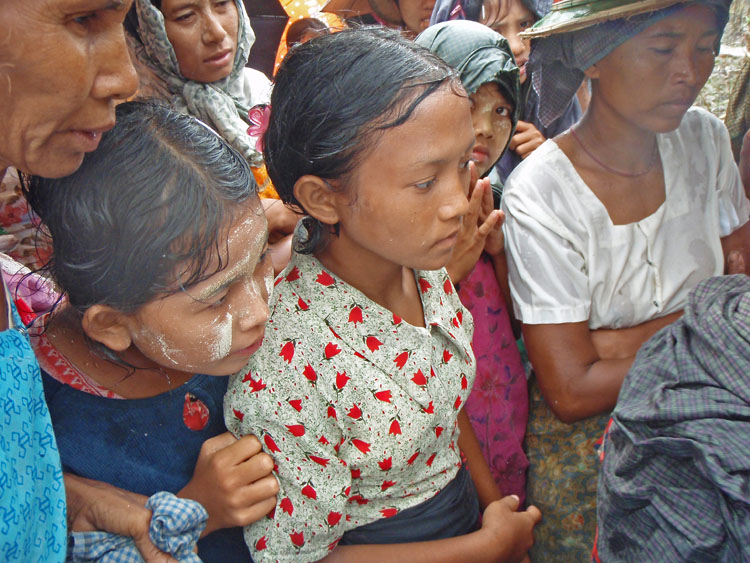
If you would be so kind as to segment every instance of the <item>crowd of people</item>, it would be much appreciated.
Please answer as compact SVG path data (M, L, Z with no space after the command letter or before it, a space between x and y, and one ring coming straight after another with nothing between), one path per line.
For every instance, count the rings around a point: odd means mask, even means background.
M750 134L730 132L718 118L693 104L714 66L732 0L643 0L536 3L519 0L371 0L337 29L313 17L296 21L287 30L288 51L273 77L246 66L256 36L241 0L5 0L0 7L5 34L0 43L0 174L2 201L0 341L0 555L6 561L519 561L744 561L750 559L750 294L745 265L750 259Z

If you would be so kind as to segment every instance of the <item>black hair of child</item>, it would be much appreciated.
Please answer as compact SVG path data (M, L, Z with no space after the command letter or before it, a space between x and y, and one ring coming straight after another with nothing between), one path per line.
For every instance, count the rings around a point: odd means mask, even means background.
M398 32L381 27L361 27L319 37L294 48L284 60L277 74L271 100L271 117L264 138L264 157L269 175L281 199L290 207L305 211L294 195L295 182L304 175L314 175L326 180L333 189L345 191L351 174L379 140L379 133L406 122L420 102L447 83L459 94L465 95L454 71L435 55L407 40ZM338 234L338 226L325 225L310 217L304 219L308 237L297 244L296 251L310 254L322 247L331 233Z
M227 230L233 219L251 205L257 186L246 160L216 134L196 119L153 101L124 102L117 106L116 127L104 134L98 149L86 155L80 168L69 177L54 179L29 177L25 192L32 209L42 220L52 239L53 255L45 268L68 298L72 306L81 313L97 303L107 305L128 314L156 298L195 284L225 267L220 258L220 250L227 245ZM219 257L218 266L209 266L213 257Z

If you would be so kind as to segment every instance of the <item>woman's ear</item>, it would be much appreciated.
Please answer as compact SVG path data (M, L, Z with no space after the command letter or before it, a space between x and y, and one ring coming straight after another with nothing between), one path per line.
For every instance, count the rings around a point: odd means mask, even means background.
M130 332L126 319L126 315L106 305L94 305L84 313L82 321L82 327L86 335L93 340L102 344L111 350L118 352L122 352L129 348L132 343Z
M306 213L322 223L330 225L334 225L338 223L340 219L338 209L339 200L342 194L338 192L327 182L318 176L310 175L304 175L297 180L293 188L295 197L300 203Z

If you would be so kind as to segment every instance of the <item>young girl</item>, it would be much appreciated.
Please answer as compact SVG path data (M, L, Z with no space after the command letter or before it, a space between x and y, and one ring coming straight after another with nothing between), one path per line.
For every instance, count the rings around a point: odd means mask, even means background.
M454 277L457 248L447 269L454 283L461 282L458 292L462 303L471 311L475 324L473 347L477 362L477 377L466 407L474 429L494 478L503 493L519 495L523 503L525 495L525 475L528 464L523 449L528 400L526 379L508 315L507 270L502 239L489 238L478 262L463 280ZM416 43L427 48L459 72L463 86L469 95L475 138L472 157L481 177L489 174L506 149L518 119L520 93L519 74L507 41L501 35L487 27L473 21L449 21L432 26L415 39Z
M283 63L276 80L264 154L275 186L286 203L308 214L298 235L292 261L276 282L267 334L262 347L247 369L232 379L225 403L226 426L238 436L256 432L274 458L280 491L275 512L245 529L245 536L256 560L318 560L330 554L359 560L416 557L434 560L476 561L521 558L528 547L538 510L516 513L518 498L500 498L463 409L474 379L471 316L460 303L445 270L468 207L469 165L475 140L467 96L444 62L387 29L346 30L298 46ZM483 527L475 532L479 508L475 485L484 511ZM347 544L390 544L427 541L435 542L386 546L351 546ZM467 455L471 478L462 464L461 450Z
M116 128L105 134L98 151L86 156L80 169L71 176L57 180L34 179L29 188L29 202L50 232L54 251L48 270L67 298L47 320L45 332L32 341L43 372L44 385L64 471L146 496L164 490L201 502L209 513L206 535L198 544L198 555L205 561L249 560L239 527L259 518L274 506L275 480L269 474L272 464L253 436L237 441L227 434L220 413L227 380L221 376L238 371L260 344L268 314L271 268L266 252L267 228L248 165L240 155L197 120L152 103L129 103L118 106Z

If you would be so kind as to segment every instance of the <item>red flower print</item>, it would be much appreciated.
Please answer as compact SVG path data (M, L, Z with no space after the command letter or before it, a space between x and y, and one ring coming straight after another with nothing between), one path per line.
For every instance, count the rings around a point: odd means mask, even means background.
M259 539L256 543L255 546L255 550L257 551L261 551L267 548L266 536L265 535Z
M451 324L457 328L461 325L460 324L456 316L451 320Z
M240 422L242 422L244 418L244 413L236 409L233 409L233 413L236 418L239 419Z
M430 375L431 377L435 377L436 375L432 366L431 365L430 371Z
M294 508L291 500L287 497L285 497L285 498L281 500L280 505L279 505L282 511L287 513L290 515L292 515L294 511Z
M295 399L293 400L288 400L288 404L294 408L297 412L301 412L302 410L302 400L300 399Z
M431 466L436 456L436 453L433 453L427 460L426 462L425 462L427 466Z
M420 454L420 451L418 450L407 460L407 464L410 465L411 465L415 462L417 458Z
M454 409L457 410L459 409L462 403L461 397L459 396L458 395L454 403Z
M387 471L391 469L392 465L392 457L388 457L378 462L378 465L382 471Z
M412 378L412 380L416 385L421 386L425 386L427 382L425 377L420 368L414 375Z
M422 293L426 293L428 290L432 288L431 284L424 278L419 278L418 282L419 284L420 289Z
M309 498L314 500L317 499L317 495L316 490L312 487L310 483L308 483L302 488L301 493L305 496Z
M305 368L304 369L303 374L309 381L314 382L317 380L317 375L315 371L310 364L307 364Z
M351 477L352 479L356 479L360 478L361 474L361 469L351 469Z
M312 461L324 467L326 467L330 460L329 459L316 456L312 455L308 455L308 458Z
M409 355L409 351L405 351L400 354L394 359L394 363L396 363L399 369L402 369L408 359Z
M279 452L281 451L278 447L275 442L269 434L264 435L264 441L268 449L272 452Z
M434 405L432 401L431 400L428 406L424 411L427 414L433 414L434 412Z
M295 352L295 346L294 341L287 341L283 346L279 354L279 356L283 358L287 363L291 363Z
M286 425L286 426L291 434L296 437L300 437L304 435L305 433L305 429L303 425Z
M391 391L389 390L383 390L385 391L380 391L376 393L374 393L375 398L376 398L381 401L389 403L391 402Z
M443 362L446 363L453 357L453 354L446 349L444 349L443 354Z
M284 279L285 278L279 277L274 280L274 287L278 286Z
M464 390L466 390L468 386L468 381L465 375L462 375L461 385L461 389Z
M394 435L401 434L401 428L398 419L394 418L391 423L389 430L389 434Z
M369 453L371 445L369 443L359 439L352 439L352 444L359 450L363 453L365 454Z
M325 346L325 359L329 360L333 357L340 353L341 351L337 344L330 342Z
M360 408L359 408L357 404L353 404L352 408L348 411L347 410L347 415L351 418L355 419L359 419L362 417L362 413Z
M434 429L436 437L437 438L439 438L442 433L444 429L444 428L440 426L436 426Z
M463 316L462 311L458 310L456 314L456 318L458 319L459 324L463 324L462 323Z
M453 293L453 284L452 284L450 279L446 279L445 283L444 281L443 289L446 294L449 295Z
M369 500L364 498L360 495L354 495L350 497L349 497L348 501L351 502L355 502L359 505L365 505L369 503Z
M346 372L337 372L336 377L336 386L339 391L343 389L351 378L346 375Z
M387 480L383 482L381 486L381 490L384 491L389 488L396 484L396 482L395 481L391 481Z
M249 373L243 378L243 382L249 382L251 391L254 392L258 392L266 388L266 384L259 377L257 381L253 379L250 373Z
M290 536L291 541L296 547L300 548L305 545L304 536L302 532L296 532L294 533L289 534Z
M327 548L329 552L334 550L337 546L341 539L342 538L339 538L334 541L330 543L327 547Z
M367 360L366 359L366 357L362 354L359 352L354 351L356 352L353 353L356 357Z
M382 346L382 342L378 338L374 336L368 336L366 339L366 345L371 352L375 352Z
M342 514L338 512L332 511L328 514L327 518L327 522L330 527L336 526L341 519L342 515Z
M329 326L328 328L332 333L336 339L341 339L340 337L333 328Z
M300 297L298 300L298 306L299 310L304 311L305 311L309 309L309 305Z
M328 287L334 284L335 282L334 278L331 275L324 271L322 271L317 277L316 281L320 284L324 286Z
M380 510L380 512L384 518L388 518L394 516L400 511L396 508L385 508Z
M332 406L328 406L327 411L327 417L329 418L333 418L337 420L337 413L334 407Z
M321 435L321 436L318 441L320 443L324 445L328 445L330 444L328 440L325 436Z
M300 278L300 273L299 268L295 266L287 275L285 278L288 282L294 281Z
M394 314L393 315L393 324L396 325L400 324L402 321L402 320L398 315Z
M362 309L358 306L354 306L351 310L348 318L348 322L352 323L356 326L357 323L363 323Z

